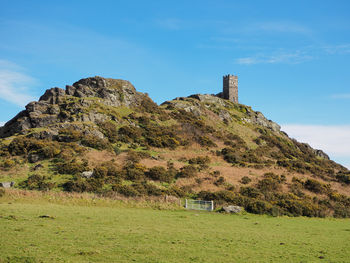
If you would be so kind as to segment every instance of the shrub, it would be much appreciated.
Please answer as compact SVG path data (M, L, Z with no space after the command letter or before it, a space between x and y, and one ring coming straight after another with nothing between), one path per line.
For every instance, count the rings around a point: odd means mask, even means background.
M214 183L217 187L218 186L225 184L226 181L224 177L220 176Z
M281 189L281 185L279 180L277 179L279 178L267 177L265 178L264 178L258 182L257 187L260 191L265 192L280 191Z
M98 123L98 125L102 132L108 139L111 143L113 143L117 142L118 138L118 134L117 127L113 122L109 121L104 121L106 122L102 122Z
M140 193L131 186L129 185L123 185L117 184L112 186L113 191L115 191L125 196L130 197L138 196L139 194Z
M56 163L56 169L58 173L63 174L70 174L74 175L89 170L88 161L86 160L73 159L69 161L65 161Z
M229 163L235 164L239 164L240 162L240 160L239 153L238 153L234 150L231 148L224 148L221 150L221 154L223 155L224 160L228 162Z
M116 183L119 183L123 176L121 171L117 169L116 165L113 162L109 161L110 162L105 162L101 164L94 168L94 177L99 178L105 179L108 181Z
M123 172L124 176L127 180L138 181L144 179L145 179L145 177L146 167L142 166L141 164L135 163L131 163L126 165L123 167Z
M16 161L12 159L6 159L1 163L1 167L5 169L5 170L9 170L10 169L16 165Z
M174 178L174 173L168 172L164 167L160 166L156 166L151 168L146 172L146 176L153 180L157 180L170 183Z
M143 159L148 158L152 157L151 156L149 153L145 152L141 152L137 151L129 150L127 156L126 160L129 162L133 163L137 163Z
M30 176L26 180L20 183L19 186L30 190L37 190L46 191L50 190L55 187L56 184L52 182L48 181L46 177L39 175L35 174Z
M270 214L272 209L272 205L264 201L258 200L251 200L247 206L245 208L247 212L258 214Z
M209 137L205 136L198 136L197 138L196 136L196 141L202 146L212 147L216 147L217 146Z
M197 172L197 168L195 166L191 165L186 165L188 166L185 166L181 168L179 173L177 175L178 177L183 178L188 178L196 176Z
M174 185L169 188L165 190L165 194L166 194L178 197L184 197L186 196L186 192L182 189L181 190L178 186Z
M102 139L90 134L85 136L84 136L81 141L81 143L85 146L93 148L99 150L101 150L109 148L110 145L109 145L107 140L106 139Z
M247 176L243 176L240 181L242 184L247 184L251 182L252 181L251 178L250 178Z
M241 195L253 198L257 198L257 197L261 196L261 194L256 188L250 187L241 187L240 189L240 193Z
M103 181L99 178L92 178L86 179L79 177L75 177L74 179L70 180L63 184L63 187L65 191L74 192L100 192L102 189L103 185Z
M0 198L4 196L6 192L5 193L5 189L1 188L0 189Z
M336 176L336 178L338 181L339 182L347 184L350 184L350 173L348 174L343 173L339 172Z
M8 148L11 155L20 155L29 153L29 152L38 154L39 155L43 158L51 158L57 156L60 152L60 145L56 142L54 142L46 140L40 140L33 138L21 137L17 137L9 144Z
M59 132L58 140L64 142L76 142L81 140L83 136L82 132L78 130L73 128L74 127L67 127L69 128L60 129Z
M210 163L210 158L207 156L203 157L205 156L200 156L193 158L189 159L189 164L195 164L199 165L199 170L203 170L209 168L208 164Z
M306 189L313 192L318 193L322 193L326 190L325 189L324 185L317 181L312 179L307 179L304 184L305 189Z
M128 126L122 126L118 131L119 140L123 142L131 142L136 140L141 137L142 133L140 129L140 128Z

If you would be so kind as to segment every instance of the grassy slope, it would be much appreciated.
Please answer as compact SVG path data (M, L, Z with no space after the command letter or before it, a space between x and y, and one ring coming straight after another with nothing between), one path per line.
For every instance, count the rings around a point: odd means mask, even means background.
M62 197L57 200L29 195L25 198L4 197L0 199L0 262L61 262L314 262L321 261L320 256L326 262L349 262L350 254L347 243L350 237L349 220L331 219L273 217L250 215L237 216L213 213L178 210L156 210L148 208L133 208L119 202L97 200L95 205L89 200L83 205L83 199ZM56 219L39 218L40 215L50 215Z

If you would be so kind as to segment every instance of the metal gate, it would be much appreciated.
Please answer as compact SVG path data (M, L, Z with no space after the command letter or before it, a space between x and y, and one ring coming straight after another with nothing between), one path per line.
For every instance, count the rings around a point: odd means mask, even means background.
M213 211L214 207L214 205L213 201L195 200L190 199L186 199L185 206L186 209L196 210L200 210Z

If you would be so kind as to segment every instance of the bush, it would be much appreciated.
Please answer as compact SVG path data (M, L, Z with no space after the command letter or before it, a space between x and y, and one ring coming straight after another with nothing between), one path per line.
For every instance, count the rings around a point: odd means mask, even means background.
M350 184L350 173L348 174L343 173L339 172L336 176L336 178L338 181L339 182L347 184Z
M58 140L64 142L75 142L80 141L83 137L83 136L82 132L78 130L73 128L74 127L67 127L69 128L61 129L60 128L59 133Z
M197 138L196 136L196 141L202 146L211 147L215 147L217 146L209 137L205 136L198 136Z
M70 174L74 175L89 170L88 161L86 160L73 159L69 161L63 161L56 163L56 171L61 174Z
M130 163L123 167L123 171L124 177L128 180L137 181L145 179L145 177L146 167L142 166L141 164L135 163Z
M164 167L160 166L156 166L151 168L146 172L146 176L153 180L157 180L159 181L171 183L174 178L174 174L172 173L168 173L168 172Z
M34 153L39 155L43 158L52 158L56 156L60 153L60 146L58 142L54 142L46 140L40 140L33 138L21 137L17 137L9 144L8 148L11 155L19 155L28 154L29 152Z
M63 187L65 191L72 192L100 192L102 189L103 185L103 181L99 178L92 178L86 179L79 177L75 177L74 179L70 180L63 184Z
M85 136L84 136L81 141L82 145L93 148L99 150L101 150L109 148L110 146L107 140L106 139L102 139L90 134Z
M99 178L104 179L110 182L119 183L123 177L122 172L119 170L117 168L113 162L109 161L110 162L105 162L101 164L94 168L94 172L93 174L95 178Z
M1 188L0 189L0 198L4 196L6 192L5 189Z
M234 150L231 148L224 148L221 150L221 154L223 155L224 160L228 162L229 163L235 164L239 164L240 162L240 160L239 153L238 153Z
M250 178L247 176L243 176L240 181L242 184L247 184L251 182L252 181L251 178Z
M193 177L197 175L197 168L195 166L191 165L186 165L188 166L185 166L181 168L179 173L177 175L178 177L183 178L188 178Z
M261 196L261 194L256 188L250 187L241 187L240 190L240 194L244 196L246 196L252 198L256 198L260 196Z
M312 179L307 179L304 184L305 189L306 189L312 192L317 193L322 193L326 190L325 189L324 185L317 181Z
M260 214L270 214L272 209L272 205L264 201L258 200L251 200L251 201L245 208L246 211L251 213Z
M20 187L25 188L31 190L37 190L46 191L50 190L56 186L56 184L52 182L48 181L46 177L39 175L36 174L29 176L27 179L19 184Z
M8 170L15 166L16 166L16 161L12 159L6 159L1 163L1 167L5 169L6 170Z
M126 143L134 141L140 138L142 134L140 128L128 126L122 126L118 131L119 140Z
M98 125L102 132L108 139L111 143L114 143L118 141L118 134L117 127L113 122L109 121L104 121L106 122L102 122L98 123Z
M126 159L127 161L133 163L137 163L143 159L149 158L152 156L149 153L145 152L141 152L137 151L129 150Z
M127 197L132 197L140 195L138 194L140 193L131 186L129 185L121 185L117 184L112 186L113 191L115 191Z
M224 177L220 176L214 183L217 187L218 186L225 184L226 181Z

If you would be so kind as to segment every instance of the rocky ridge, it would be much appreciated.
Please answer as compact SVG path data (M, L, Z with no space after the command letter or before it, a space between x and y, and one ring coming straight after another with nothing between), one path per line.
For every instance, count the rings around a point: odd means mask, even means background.
M134 87L129 81L113 79L107 79L98 76L79 80L72 85L67 85L65 90L57 87L46 90L39 100L27 104L24 110L0 128L0 138L8 137L17 134L25 134L31 129L35 128L50 127L50 132L41 134L41 137L51 137L57 134L58 130L67 126L68 123L81 122L89 122L94 123L108 119L112 119L113 117L99 111L101 104L105 106L118 107L122 106L129 107L136 107L140 105L145 95L136 91ZM94 134L101 137L101 134Z

